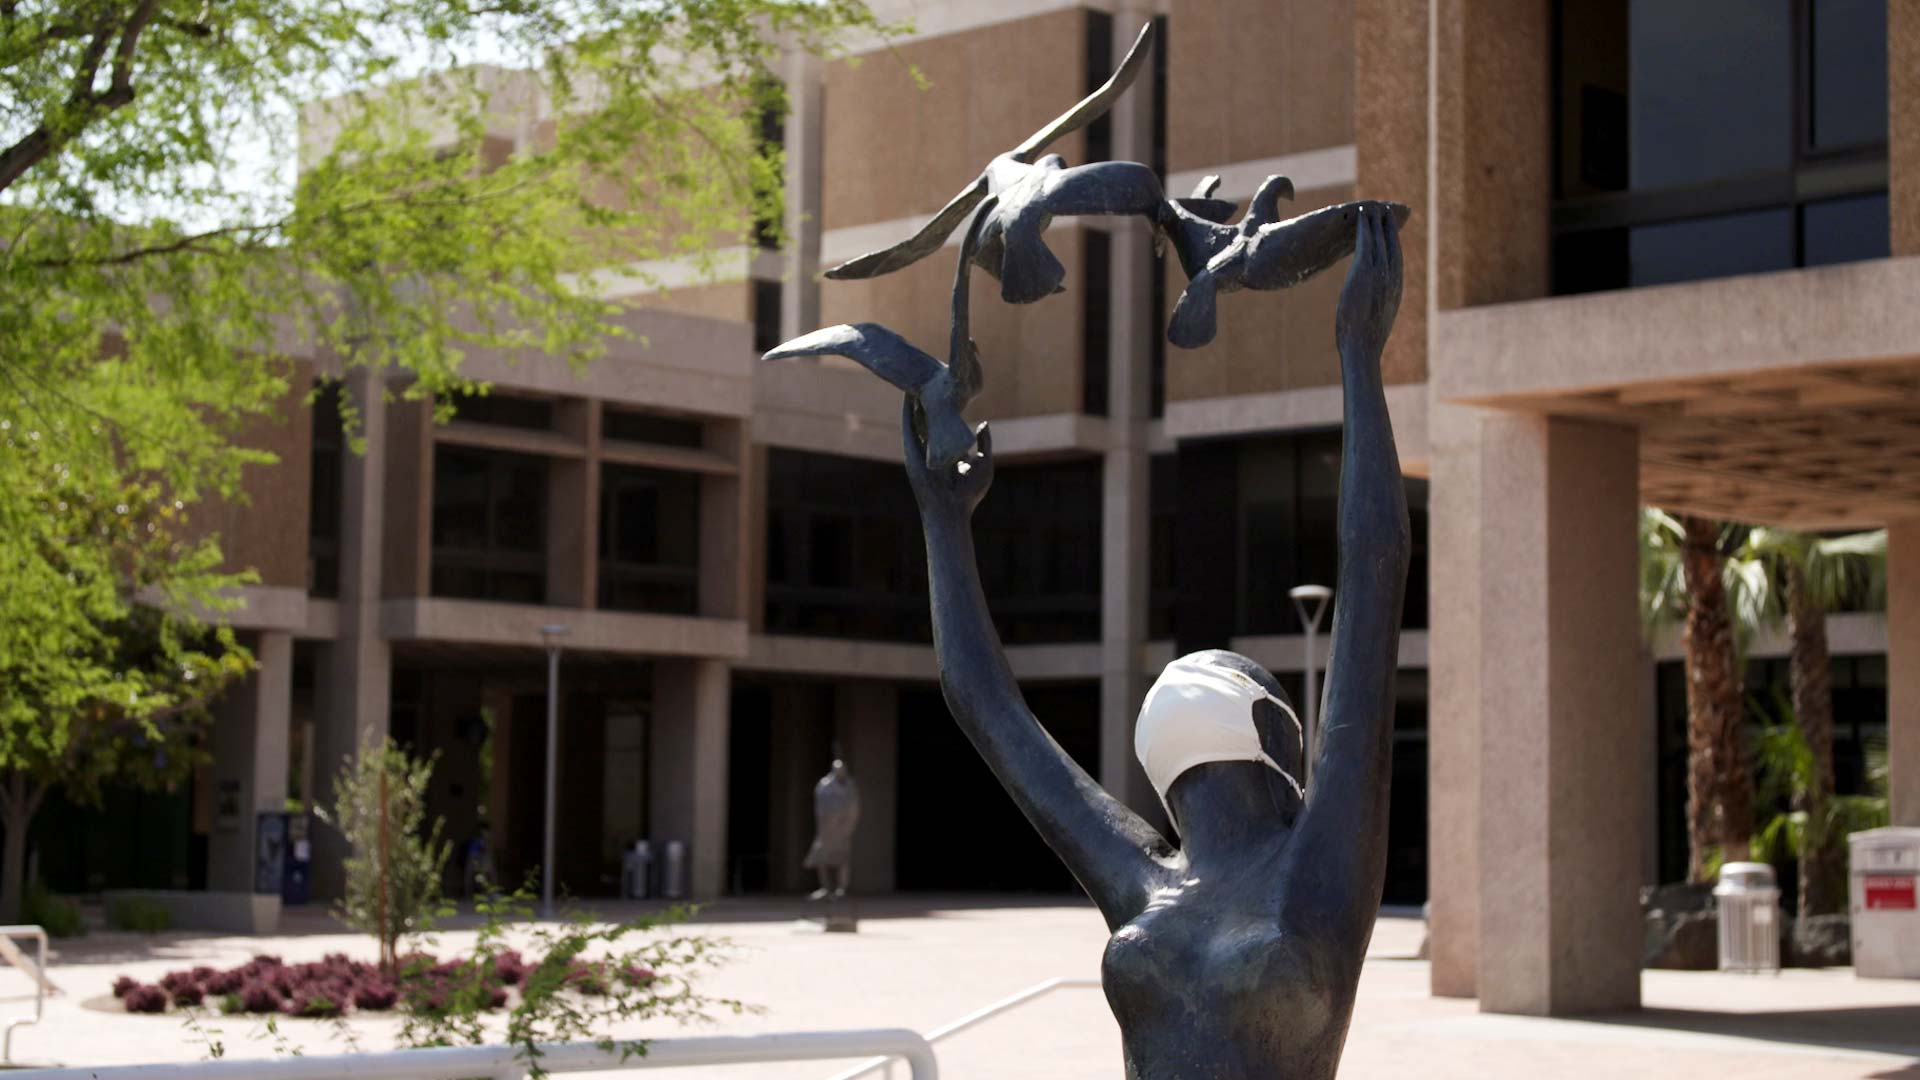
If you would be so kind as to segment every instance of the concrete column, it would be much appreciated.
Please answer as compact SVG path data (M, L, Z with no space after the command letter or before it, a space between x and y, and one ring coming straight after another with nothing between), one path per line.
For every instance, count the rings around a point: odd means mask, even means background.
M1893 825L1920 826L1920 519L1893 524L1889 529L1887 623L1889 782Z
M343 461L338 637L319 652L316 676L314 742L315 799L323 804L332 802L334 782L343 763L355 756L362 740L385 738L388 728L392 656L378 625L382 595L388 426L381 379L374 373L357 369L347 379L346 392L350 394L361 419L362 452L346 454ZM343 837L331 826L321 825L314 830L314 891L317 898L337 898L345 890L341 864L348 850Z
M1889 102L1888 125L1889 203L1892 255L1899 256L1920 253L1920 5L1907 0L1890 0L1887 6Z
M653 756L650 765L650 818L652 834L661 842L678 839L690 845L689 887L694 900L719 897L725 886L728 796L728 740L730 725L730 671L723 661L706 659L656 661L653 727Z
M1475 997L1477 992L1479 945L1479 814L1482 708L1480 688L1481 515L1478 409L1434 403L1430 407L1431 485L1429 539L1431 564L1447 571L1431 575L1429 602L1429 772L1428 821L1430 990L1436 996Z
M1482 732L1479 774L1480 935L1477 990L1483 1012L1553 1015L1637 1008L1642 927L1637 894L1642 868L1638 798L1641 745L1637 577L1638 444L1634 429L1536 416L1501 414L1482 419L1480 436L1481 500L1486 515L1480 538L1482 574L1480 610Z
M746 423L734 421L707 423L708 449L717 449L742 465L742 473L731 475L708 474L700 479L699 534L699 613L710 617L741 618L746 617L749 557L753 546L747 531L754 520L746 500L752 478L747 474L753 463L746 441Z
M860 893L887 893L895 889L898 770L898 690L890 684L863 681L839 683L835 698L835 735L858 787L861 801L861 815L854 839L852 889Z
M585 453L579 458L554 457L548 460L546 583L546 603L552 607L597 608L599 540L600 450L602 414L599 402L567 398L558 404L558 433L580 441Z
M782 285L781 338L791 339L819 327L822 180L824 61L803 49L792 49L785 56L785 82L789 108L784 130L785 166L785 275Z
M1157 814L1157 802L1132 752L1133 724L1147 685L1139 666L1148 624L1149 457L1146 432L1151 406L1151 353L1154 335L1160 332L1152 302L1152 238L1141 222L1114 218L1110 250L1108 446L1103 460L1101 691L1101 750L1099 779L1109 792L1138 811ZM1129 90L1110 113L1114 159L1147 161L1151 155L1154 98L1144 81ZM1150 4L1122 0L1113 15L1114 56L1123 56L1152 14Z
M1438 307L1442 310L1545 296L1550 283L1551 87L1551 20L1548 0L1432 0L1432 111L1429 125L1432 167L1432 281Z
M1403 240L1405 301L1381 361L1387 383L1422 382L1426 377L1428 252L1425 238L1432 225L1428 205L1428 128L1429 120L1428 81L1430 0L1354 0L1353 134L1356 147L1355 197L1389 199L1408 204L1414 213Z
M259 813L284 810L287 796L293 655L291 636L284 632L264 632L248 643L259 667L251 676L225 693L216 708L212 737L215 818L208 849L208 885L209 891L250 893L255 890L255 859Z

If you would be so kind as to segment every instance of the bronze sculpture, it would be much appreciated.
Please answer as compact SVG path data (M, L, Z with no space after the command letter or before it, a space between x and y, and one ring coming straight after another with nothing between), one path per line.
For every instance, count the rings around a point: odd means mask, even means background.
M1302 750L1284 693L1270 674L1246 658L1218 651L1185 658L1154 687L1175 699L1175 723L1213 722L1235 734L1160 772L1161 795L1181 837L1178 848L1084 772L1039 725L1024 703L988 612L974 557L970 517L994 479L991 431L983 424L968 461L943 470L928 467L908 401L902 411L907 467L926 533L936 650L944 695L956 720L1028 818L1091 896L1113 932L1103 962L1104 989L1121 1028L1129 1080L1277 1080L1334 1076L1383 885L1396 653L1410 542L1403 488L1379 361L1400 300L1401 268L1397 213L1378 203L1356 208L1356 256L1339 301L1336 333L1343 371L1345 434L1340 482L1338 591L1322 738L1311 793L1297 785Z

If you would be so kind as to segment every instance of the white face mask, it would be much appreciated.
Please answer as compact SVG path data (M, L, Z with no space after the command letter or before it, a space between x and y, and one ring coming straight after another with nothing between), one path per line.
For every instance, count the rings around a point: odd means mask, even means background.
M1302 799L1305 793L1299 782L1264 751L1253 715L1254 704L1262 700L1273 702L1291 720L1304 752L1304 731L1292 707L1273 695L1247 674L1195 654L1170 662L1147 693L1136 724L1135 752L1170 817L1174 816L1166 796L1175 779L1197 765L1217 761L1260 761L1277 771Z

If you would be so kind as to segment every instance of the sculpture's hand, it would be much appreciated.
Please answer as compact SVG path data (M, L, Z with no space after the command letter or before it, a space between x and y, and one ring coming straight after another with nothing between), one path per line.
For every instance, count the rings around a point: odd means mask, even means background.
M1403 265L1397 225L1385 207L1363 203L1358 216L1355 256L1337 304L1336 337L1342 357L1377 359L1391 330L1401 298Z
M938 470L927 467L925 446L915 427L915 402L910 395L904 398L902 420L906 467L912 487L923 516L930 518L955 518L965 522L990 488L993 476L992 444L988 424L982 423L977 432L975 448L952 467Z

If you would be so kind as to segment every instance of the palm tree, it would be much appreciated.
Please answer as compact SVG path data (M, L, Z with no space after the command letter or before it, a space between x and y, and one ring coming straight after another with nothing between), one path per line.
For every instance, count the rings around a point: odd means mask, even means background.
M1729 593L1747 599L1747 576L1730 570L1728 556L1745 534L1742 528L1695 516L1679 516L1648 507L1641 515L1641 596L1643 619L1650 638L1662 628L1679 622L1687 676L1689 882L1710 881L1720 860L1746 858L1750 850L1753 822L1752 772L1749 753L1742 737L1743 699L1741 652Z
M1793 811L1805 824L1805 834L1798 846L1799 912L1801 916L1840 912L1844 895L1842 833L1826 827L1834 821L1833 723L1830 652L1826 629L1826 613L1850 602L1885 603L1887 535L1885 529L1834 537L1819 537L1783 529L1757 528L1749 532L1735 560L1759 571L1751 577L1755 601L1742 612L1752 618L1752 627L1784 625L1788 637L1790 702L1806 757L1791 793Z

